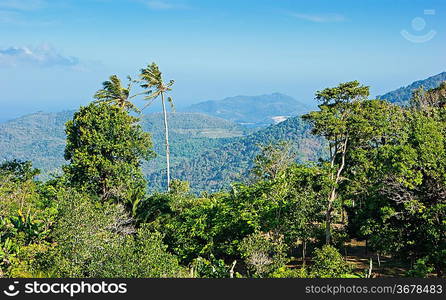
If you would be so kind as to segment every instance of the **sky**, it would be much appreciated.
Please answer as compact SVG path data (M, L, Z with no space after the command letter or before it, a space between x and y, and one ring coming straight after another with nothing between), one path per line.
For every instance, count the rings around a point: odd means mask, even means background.
M37 111L58 111L78 108L92 100L92 95L101 87L101 83L113 74L136 77L140 69L152 62L157 62L166 80L175 79L173 98L179 107L202 101L240 95L257 95L278 92L286 94L306 103L313 103L315 91L349 80L359 80L370 87L373 95L378 95L427 77L446 71L446 0L311 0L48 0L0 0L0 122Z

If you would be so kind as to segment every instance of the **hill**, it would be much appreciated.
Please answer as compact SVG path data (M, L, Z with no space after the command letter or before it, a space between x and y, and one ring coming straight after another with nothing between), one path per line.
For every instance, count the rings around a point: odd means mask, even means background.
M65 144L64 124L73 117L74 111L66 111L58 113L37 113L28 115L0 124L0 161L14 159L31 160L36 168L42 169L42 176L47 178L50 173L59 173L61 165L65 163L63 156ZM186 158L200 153L218 144L219 138L229 138L244 135L244 128L232 122L222 119L195 113L169 113L172 157L174 161L179 157ZM155 113L142 116L141 121L144 130L152 134L155 152L160 153L157 158L146 165L146 169L149 173L158 171L161 166L164 152L163 145L163 136L162 117L160 113Z
M410 99L412 95L412 92L422 86L426 89L430 89L435 88L439 86L441 82L446 81L446 72L441 73L423 80L416 81L409 85L390 92L378 97L378 99L383 99L396 104L403 105L407 103Z
M303 104L291 97L280 93L272 93L274 94L255 96L239 96L226 98L222 100L201 102L190 106L181 111L197 112L226 119L237 123L254 127L267 126L284 120L289 117L299 115L307 112L308 108Z
M249 179L249 173L253 166L253 161L255 157L259 153L259 149L258 145L263 144L276 143L282 140L291 141L297 155L297 160L301 162L314 160L323 155L323 139L313 136L310 131L310 126L299 117L293 117L276 125L271 125L268 127L255 132L247 136L225 139L219 145L191 158L181 160L172 166L172 170L173 178L184 180L189 182L193 191L217 191L223 189L228 188L232 182L243 182ZM151 186L158 187L165 184L165 178L162 172L155 172L147 175Z

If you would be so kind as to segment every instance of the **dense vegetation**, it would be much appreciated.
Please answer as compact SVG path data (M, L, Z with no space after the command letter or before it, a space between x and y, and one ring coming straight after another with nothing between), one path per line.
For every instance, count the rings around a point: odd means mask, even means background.
M254 166L254 159L259 153L261 145L275 144L281 141L289 141L292 145L296 160L300 162L313 161L324 155L323 142L321 138L311 135L310 125L299 117L293 117L279 124L270 126L244 137L239 137L227 139L223 139L219 142L218 146L194 156L180 161L175 167L173 171L174 177L189 182L194 192L201 191L215 192L224 189L228 189L233 182L248 182L250 179L250 171ZM153 172L147 179L155 186L162 186L162 174Z
M0 162L15 159L28 160L32 161L34 166L42 171L39 178L48 179L52 173L61 174L61 167L65 162L64 157L64 149L66 141L66 137L64 129L65 123L73 117L75 111L68 111L57 113L36 113L19 118L0 125ZM189 159L205 151L218 147L226 138L243 136L247 130L232 122L196 113L177 113L169 113L172 160L173 166L181 159ZM164 167L163 152L163 138L162 115L157 112L141 116L140 123L144 131L150 132L154 143L154 151L158 155L153 159L146 162L143 169L146 176L151 176L151 173L158 172ZM156 185L150 185L151 189L155 189Z
M297 151L299 161L313 160L317 158L322 150L320 139L311 135L309 128L299 117L293 117L279 124L270 126L252 133L248 130L230 121L197 113L174 112L168 114L169 120L171 143L171 161L173 177L190 181L191 187L194 192L205 191L214 191L224 188L228 188L232 182L242 180L253 165L253 159L259 152L258 145L283 140L288 140L294 143ZM74 111L58 113L38 113L26 116L0 125L0 159L5 160L19 159L32 161L34 166L41 170L40 179L48 179L52 173L60 174L61 167L65 162L63 156L65 144L64 124L73 117ZM155 158L143 163L143 171L148 181L148 188L153 191L161 190L165 184L164 175L164 155L162 113L152 113L141 116L140 123L144 131L151 133L154 146L153 151L157 154Z
M367 241L370 265L382 259L404 266L402 276L422 277L433 276L443 277L446 270L446 83L432 90L417 89L406 108L385 101L369 99L369 88L354 80L316 93L319 109L304 115L305 122L296 118L248 136L249 145L263 143L256 155L250 152L252 163L240 166L242 175L250 179L232 185L231 189L197 195L191 192L188 181L172 180L169 192L148 193L144 188L146 179L142 176L142 162L153 154L150 133L144 131L139 117L133 115L131 105L121 105L115 101L95 101L80 109L66 124L67 142L65 148L67 163L59 177L43 182L35 179L39 173L30 162L11 160L0 165L0 269L2 277L174 277L217 278L235 277L278 278L307 277L369 277L381 274L370 268L366 270L356 267L346 260L352 241ZM316 135L317 148L326 143L328 150L316 152L319 156L311 162L296 162L296 153L311 146L291 143L302 140L302 133ZM228 147L215 154L229 160L234 156ZM234 153L251 151L246 143L235 144ZM274 138L285 136L288 141L278 142ZM212 170L203 170L201 174L212 174ZM198 163L190 168L202 168Z

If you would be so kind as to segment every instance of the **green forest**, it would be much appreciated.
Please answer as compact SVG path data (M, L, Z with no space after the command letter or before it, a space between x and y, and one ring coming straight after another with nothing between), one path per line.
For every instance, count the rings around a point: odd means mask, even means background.
M446 81L432 88L416 87L404 105L370 97L370 88L357 81L346 82L314 92L318 109L278 124L241 136L246 129L230 124L216 124L214 128L219 132L225 127L224 140L209 140L197 135L168 131L175 119L166 106L175 106L170 94L175 87L175 81L165 81L158 66L153 63L142 69L137 79L128 78L128 85L114 75L104 82L90 103L72 114L55 143L63 149L65 162L60 173L43 181L29 158L11 159L0 164L0 277L80 278L340 278L409 277L445 277L446 268ZM133 104L136 98L147 100L147 105L160 105L163 112L144 125L144 109ZM170 158L171 152L189 156L190 160ZM194 115L187 115L191 128L196 128ZM212 169L206 162L208 158L218 162ZM155 182L159 189L149 190L150 181ZM148 167L153 169L152 176L145 176ZM164 149L164 156L155 155ZM175 144L177 138L183 142Z

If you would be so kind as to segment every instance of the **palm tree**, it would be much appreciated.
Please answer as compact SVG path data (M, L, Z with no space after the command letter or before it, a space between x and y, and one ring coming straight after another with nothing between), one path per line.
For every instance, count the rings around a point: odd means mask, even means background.
M120 80L117 75L110 76L108 81L103 82L103 88L96 92L94 98L99 102L111 103L116 105L121 108L136 111L134 112L139 112L138 108L129 100L137 95L130 96L131 86L132 80L130 76L126 77L129 81L127 87L123 87Z
M144 107L143 109L150 105L161 95L162 110L163 108L165 139L166 158L167 178L167 191L170 192L170 184L171 180L170 175L170 156L169 143L168 124L166 107L165 102L165 94L170 91L175 81L171 80L166 84L163 80L162 75L158 67L155 63L151 63L146 68L141 70L140 79L141 87L149 91L143 93L147 95L144 99L149 101ZM170 104L172 109L174 109L173 101L171 97L167 97L167 100Z

